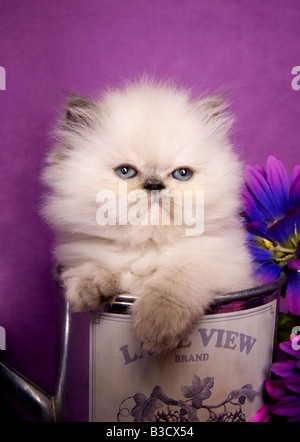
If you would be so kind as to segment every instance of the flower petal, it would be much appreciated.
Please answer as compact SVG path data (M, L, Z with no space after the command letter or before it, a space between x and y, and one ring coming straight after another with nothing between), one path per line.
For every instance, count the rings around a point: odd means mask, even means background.
M250 421L251 422L269 422L271 421L270 406L267 404L266 404L254 415Z
M271 412L278 415L283 416L288 416L292 417L300 415L300 396L294 395L290 395L286 397L282 399L281 399L271 406Z
M299 174L300 176L300 165L295 165L291 173L290 178L290 185L292 185L292 184L296 178L297 178Z
M292 376L296 373L294 371L296 364L296 362L291 360L286 360L288 361L281 362L277 362L273 363L271 367L271 371L279 376L283 377Z
M267 178L267 174L263 167L259 164L255 164L254 167L266 180Z
M300 233L300 208L294 206L289 209L285 216L280 220L276 222L269 228L267 232L270 237L277 242L282 244L290 242L291 237L295 237L295 230Z
M267 283L272 282L276 280L281 270L282 270L277 264L269 262L268 262L261 264L262 263L257 263L256 268L256 272L258 277L261 279L262 283Z
M300 378L299 374L298 376L294 374L294 376L290 376L284 379L284 385L290 390L296 393L300 394ZM299 397L299 402L300 400L300 395Z
M272 251L259 247L258 247L254 244L249 243L249 247L253 257L256 262L261 262L265 263L271 260L273 256L273 255Z
M249 187L245 187L242 193L243 203L244 212L246 213L251 221L255 221L265 219L269 219L269 217L268 213L260 203L261 202L257 201L248 188Z
M297 205L298 207L300 204L300 166L298 165L299 166L295 166L292 172L290 180L291 181L290 185L289 200L289 206Z
M264 238L270 241L272 241L272 239L268 234L268 229L266 225L262 222L260 221L256 221L254 222L253 222L246 224L246 228L247 230L250 234Z
M279 218L280 213L268 182L262 174L251 165L247 164L245 167L245 173L248 187L251 193L254 197L261 205L264 209L266 213L266 218L262 221L271 222Z
M286 396L288 394L283 384L283 379L277 380L272 380L266 379L265 382L265 386L268 393L268 394L272 400L279 399Z
M300 351L298 350L294 350L292 347L292 343L291 341L287 341L279 344L280 349L286 353L295 357L298 359L300 359Z
M292 260L288 262L288 266L294 270L298 271L299 273L300 269L300 259L294 259L296 260Z
M294 260L297 262L291 261L288 264L287 282L286 295L289 312L293 315L300 315L300 269L294 269L293 266L297 268L299 260Z
M278 207L280 215L283 216L286 211L288 207L288 202L289 180L288 175L286 170L282 162L272 155L269 155L267 159L267 179Z
M293 417L288 419L287 422L300 422L300 415Z

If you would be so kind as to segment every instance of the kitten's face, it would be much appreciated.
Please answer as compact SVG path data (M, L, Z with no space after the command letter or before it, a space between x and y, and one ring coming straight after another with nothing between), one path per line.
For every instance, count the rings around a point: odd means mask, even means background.
M237 207L237 190L240 184L239 164L226 139L226 131L229 120L222 116L222 105L219 99L213 99L191 102L187 93L170 88L142 82L123 91L117 91L107 94L101 102L97 103L75 96L70 101L62 131L63 140L48 160L53 164L44 174L45 181L56 191L45 210L46 216L66 229L119 240L139 243L151 239L158 242L173 241L175 236L203 234L203 208L206 223L226 216Z

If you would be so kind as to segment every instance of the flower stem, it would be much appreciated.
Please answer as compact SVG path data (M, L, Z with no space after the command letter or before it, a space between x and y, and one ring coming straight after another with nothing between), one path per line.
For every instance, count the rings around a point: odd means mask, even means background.
M295 254L293 253L289 253L291 254L288 254L283 257L279 258L279 257L275 259L275 262L286 262L295 258Z
M296 248L287 248L280 246L282 245L277 245L275 248L275 250L281 252L285 253L294 254L296 252Z

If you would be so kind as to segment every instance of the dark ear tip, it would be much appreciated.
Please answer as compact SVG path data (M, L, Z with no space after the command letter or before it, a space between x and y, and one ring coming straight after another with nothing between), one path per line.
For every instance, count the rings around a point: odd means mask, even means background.
M73 127L74 124L79 124L87 126L90 126L93 118L93 114L97 110L97 106L95 102L90 99L80 95L73 92L68 92L67 97L66 109L65 114L65 120L67 124L71 122Z
M67 108L65 115L66 122L67 121L73 121L73 119L72 112L68 109Z
M210 96L201 100L199 104L201 109L204 113L206 115L211 119L213 119L219 116L229 107L229 103L227 100L227 95L228 95L225 91L224 93L220 93L215 95Z

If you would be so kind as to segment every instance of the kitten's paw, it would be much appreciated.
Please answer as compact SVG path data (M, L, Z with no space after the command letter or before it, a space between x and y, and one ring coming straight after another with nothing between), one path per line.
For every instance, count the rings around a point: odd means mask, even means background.
M118 276L99 266L98 266L87 263L77 267L71 268L63 272L62 279L66 297L74 311L82 311L96 308L102 305L112 303L115 297L120 293L119 280Z
M148 351L160 356L177 347L181 340L190 333L194 317L194 314L184 305L178 303L162 294L150 293L145 295L134 303L132 307L133 324L134 330L137 336L143 343L143 348Z

